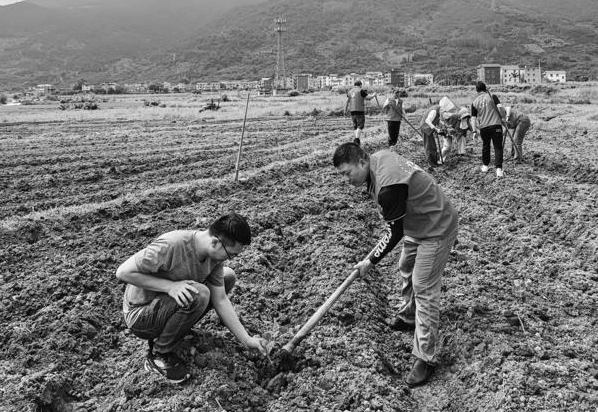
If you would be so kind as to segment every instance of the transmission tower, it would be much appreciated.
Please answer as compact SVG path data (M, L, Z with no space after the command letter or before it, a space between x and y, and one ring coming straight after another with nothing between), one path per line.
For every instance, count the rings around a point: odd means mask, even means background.
M407 81L405 81L405 86L412 86L414 82L413 58L413 53L410 52L407 57L407 62L406 66L407 70Z
M277 89L282 85L282 89L286 89L286 83L285 64L284 59L283 38L283 34L286 30L285 23L286 25L286 20L281 15L275 21L276 25L277 45L277 58L275 75L274 88ZM280 77L282 74L282 83L281 85Z

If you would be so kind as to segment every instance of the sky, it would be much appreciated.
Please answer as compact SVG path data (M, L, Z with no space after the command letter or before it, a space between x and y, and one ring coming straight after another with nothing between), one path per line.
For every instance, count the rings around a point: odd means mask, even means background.
M0 0L0 6L1 6L14 3L21 1L23 0Z

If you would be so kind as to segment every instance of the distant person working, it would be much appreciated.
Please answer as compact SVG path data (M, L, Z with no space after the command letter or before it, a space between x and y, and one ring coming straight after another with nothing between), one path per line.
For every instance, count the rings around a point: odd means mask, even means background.
M376 93L368 94L367 90L362 89L362 83L360 80L356 80L352 89L347 92L347 100L345 108L345 116L349 110L350 112L355 132L354 142L360 145L361 143L361 138L364 134L365 118L365 100L370 100L378 95Z

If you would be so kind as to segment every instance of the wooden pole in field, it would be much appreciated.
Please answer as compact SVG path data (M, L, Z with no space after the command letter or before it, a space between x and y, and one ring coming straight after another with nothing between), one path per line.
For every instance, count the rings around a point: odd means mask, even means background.
M237 156L236 164L235 177L234 181L236 182L238 181L238 177L239 167L242 149L244 136L246 120L250 95L250 91L248 91L248 93L244 117L242 129L242 133Z

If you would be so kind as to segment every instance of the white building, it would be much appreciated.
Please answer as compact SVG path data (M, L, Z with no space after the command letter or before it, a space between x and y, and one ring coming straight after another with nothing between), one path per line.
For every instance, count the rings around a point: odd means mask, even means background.
M565 83L566 81L566 71L546 71L544 76L548 81L553 82Z
M525 78L525 69L521 68L517 65L508 65L500 67L501 84L516 84L525 83L526 79Z
M355 74L357 73L353 73L342 76L341 79L342 81L340 85L343 86L350 87L354 86L355 81L358 80L362 80L360 76L361 75Z
M365 87L380 86L384 86L386 82L385 83L385 78L384 73L376 71L375 72L371 71L373 72L366 72L364 76L363 77L363 86Z

